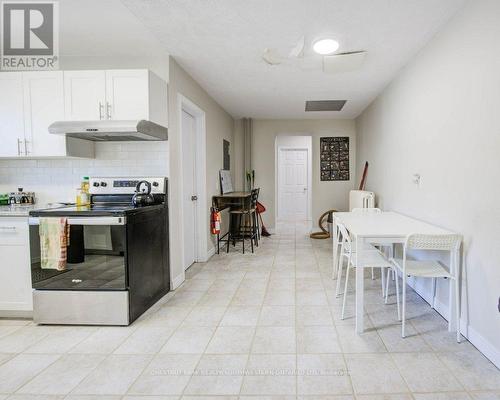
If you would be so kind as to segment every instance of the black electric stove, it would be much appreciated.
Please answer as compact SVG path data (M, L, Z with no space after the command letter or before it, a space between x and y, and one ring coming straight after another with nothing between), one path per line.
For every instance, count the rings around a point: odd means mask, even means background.
M90 178L91 205L87 206L67 206L29 212L30 231L32 283L34 289L34 319L37 323L50 324L128 325L170 290L168 228L167 178ZM67 250L67 265L63 270L41 268L39 224L42 218L65 218L70 227L70 238ZM137 208L132 203L135 187L141 181L149 181L155 203Z
M166 206L162 202L148 206L140 207L136 207L131 204L93 204L86 206L70 206L32 211L29 215L39 217L49 217L53 216L64 217L95 216L123 216L141 213L150 212L155 209L159 209Z

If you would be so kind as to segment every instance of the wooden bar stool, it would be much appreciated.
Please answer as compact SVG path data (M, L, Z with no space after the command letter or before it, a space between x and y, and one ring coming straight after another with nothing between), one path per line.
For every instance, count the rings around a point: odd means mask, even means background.
M240 217L238 218L230 218L233 220L239 220L239 226L234 229L230 229L227 242L227 251L229 254L229 246L231 241L234 247L237 241L242 241L243 255L245 252L245 239L249 237L251 246L252 254L254 251L254 241L256 246L258 246L258 225L256 207L260 189L256 188L257 189L252 189L249 201L240 208L229 210L231 217Z

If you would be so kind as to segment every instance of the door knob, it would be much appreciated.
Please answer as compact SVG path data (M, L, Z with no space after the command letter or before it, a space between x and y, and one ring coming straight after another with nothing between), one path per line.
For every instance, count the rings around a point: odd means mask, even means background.
M196 195L192 195L194 196L191 196L191 200L193 201L197 201L198 197Z

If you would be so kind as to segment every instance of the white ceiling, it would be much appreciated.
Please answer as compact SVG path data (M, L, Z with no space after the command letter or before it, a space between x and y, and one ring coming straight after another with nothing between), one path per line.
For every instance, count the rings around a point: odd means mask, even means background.
M158 56L162 53L167 53L164 45L160 43L153 33L142 24L120 0L59 0L59 6L60 52L61 56L88 56L143 57Z
M167 50L233 117L276 118L355 118L411 58L466 0L120 0L80 0L62 0L61 5L61 53L90 54L144 55ZM321 57L313 54L310 49L312 40L326 35L337 39L341 46L338 52L368 50L368 55L364 66L358 71L333 75L323 74ZM264 48L275 48L286 55L303 35L306 40L305 58L301 65L288 63L275 66L266 65L261 58ZM348 99L345 109L338 113L304 113L304 100L322 100L326 99Z

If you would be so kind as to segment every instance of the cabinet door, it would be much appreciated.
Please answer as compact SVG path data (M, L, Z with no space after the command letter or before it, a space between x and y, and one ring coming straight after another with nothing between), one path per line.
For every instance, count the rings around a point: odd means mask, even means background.
M28 224L26 218L18 218L2 217L0 220L0 261L0 299L0 310L15 311L32 311L32 300L31 267L30 258Z
M16 310L28 311L32 311L32 294L30 268L30 261L28 256L29 252L27 246L6 246L0 245L0 257L4 260L9 260L9 262L2 262L0 265L0 311L18 311Z
M24 100L25 126L25 138L27 142L27 146L28 156L42 157L51 156L66 156L66 140L65 136L50 134L47 127L54 122L59 121L64 119L64 92L63 71L45 71L43 72L23 72Z
M106 73L106 80L107 114L109 119L118 120L136 120L149 118L149 107L148 70L108 70Z
M105 71L64 71L64 80L65 120L85 121L105 119Z
M23 86L22 73L18 72L2 72L0 75L0 140L1 144L0 149L0 157L8 157L19 156L23 147L24 133L23 96Z

